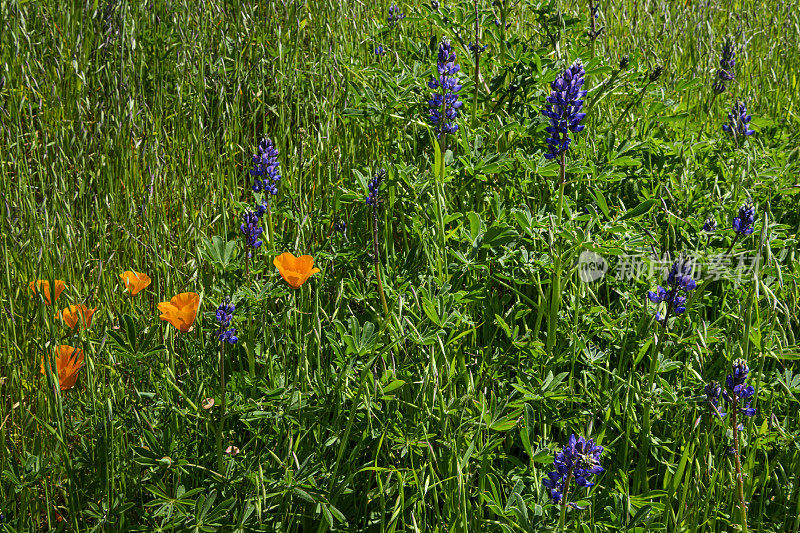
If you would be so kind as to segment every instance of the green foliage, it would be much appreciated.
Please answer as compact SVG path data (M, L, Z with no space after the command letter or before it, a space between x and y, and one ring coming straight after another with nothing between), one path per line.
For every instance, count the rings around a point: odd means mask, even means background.
M399 3L407 17L391 28L385 24L388 6L366 2L0 2L0 213L4 268L0 283L0 511L3 531L553 531L560 515L541 482L570 433L589 435L606 448L596 487L575 491L565 524L569 531L731 531L740 527L729 421L710 417L702 387L711 379L723 381L736 357L749 361L757 413L740 432L744 491L752 531L800 530L800 367L800 263L798 259L800 144L797 113L800 16L791 3L634 2L600 3L599 38L590 40L588 2L506 1ZM553 79L578 57L587 68L586 130L576 135L567 159L564 195L559 196L559 164L545 159L546 119L540 114ZM275 140L284 177L271 207L264 245L247 258L239 228L242 211L253 202L249 161L263 135ZM451 39L463 71L459 130L439 147L425 117L439 38ZM661 282L662 268L680 252L698 260L698 286L682 316L659 328L646 294ZM59 344L83 347L86 363L71 391L52 390L38 365ZM159 319L157 304L187 290L203 296L193 331L183 334ZM378 217L379 266L390 314L381 309L372 254L372 212L363 204L368 181L381 167L387 170ZM288 287L271 263L282 251L312 255L321 271L297 291ZM737 43L736 80L717 98L710 88L727 34ZM225 296L233 297L239 341L220 354L214 311ZM720 127L736 100L746 102L756 134L744 140L725 136ZM59 308L82 303L97 310L89 330L73 330L52 317ZM730 223L746 199L757 207L754 235L734 240ZM27 289L34 280L65 280L69 287L50 308ZM118 275L127 269L147 273L154 283L135 297L124 291ZM583 278L586 253L601 257L609 269L596 279ZM475 37L476 12L481 35L480 75L467 46ZM720 230L710 235L700 230L707 215L715 215Z

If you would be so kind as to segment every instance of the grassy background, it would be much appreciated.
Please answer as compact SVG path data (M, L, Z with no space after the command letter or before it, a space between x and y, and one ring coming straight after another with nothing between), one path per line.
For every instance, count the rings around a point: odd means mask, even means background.
M403 2L404 21L387 26L388 6L364 2L21 2L0 0L0 170L3 258L0 341L0 530L86 531L548 531L559 519L541 482L570 433L591 435L606 448L597 487L577 492L590 508L568 513L568 528L583 531L731 531L738 522L729 425L708 421L702 388L709 379L723 380L737 356L749 360L758 414L745 424L743 458L750 525L756 531L800 531L798 419L800 302L798 252L800 16L795 2L602 2L598 24L604 28L593 47L587 35L589 7L585 2L478 2L483 54L477 96L467 43L474 40L474 3L441 2L441 9ZM660 266L628 280L614 271L626 257L686 253L707 265L732 244L731 219L749 197L757 207L756 233L735 243L724 279L707 280L668 333L657 328L646 294L661 280ZM557 165L544 159L545 119L539 114L554 76L579 57L587 66L587 117L568 158L564 224L554 224ZM442 35L453 40L465 80L459 132L449 140L446 177L436 178L432 134L426 124L427 82ZM284 179L271 214L276 234L245 266L238 216L253 199L248 171L258 141L266 134L278 145ZM26 287L32 279L64 279L69 286L58 305L83 303L99 309L88 332L69 331ZM83 347L87 361L74 390L55 395L38 363L56 343ZM222 419L213 314L223 295L235 296L240 343L226 350L228 414ZM380 259L391 317L381 310L372 266L370 214L363 202L367 181L380 167L387 170L379 223ZM195 331L183 336L159 320L155 304L190 289L203 295ZM322 270L299 291L289 290L270 263L281 251L312 254ZM736 83L713 101L710 88L725 35L737 42ZM746 102L757 133L738 147L719 128L736 99ZM605 256L611 271L593 284L578 280L578 255L587 249ZM154 284L134 298L123 292L118 274L130 269L148 273ZM709 238L699 230L707 214L715 215L722 231ZM645 405L653 415L649 448L641 448ZM242 453L218 459L216 433ZM550 306L555 279L561 308ZM202 409L205 397L216 397L217 408ZM756 268L735 272L739 260Z

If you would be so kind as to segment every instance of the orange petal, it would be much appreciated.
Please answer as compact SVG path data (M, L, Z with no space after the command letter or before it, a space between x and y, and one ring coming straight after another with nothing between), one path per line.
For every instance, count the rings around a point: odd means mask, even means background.
M135 295L152 283L150 277L143 273L132 271L125 271L120 275L126 288L130 291L131 295Z
M35 282L30 282L29 285L30 289L36 294L41 291L44 300L47 305L51 305L50 290L50 283L46 280L38 280ZM54 301L61 294L66 287L65 282L61 280L55 280L55 294Z
M79 349L66 345L60 345L56 347L55 354L56 370L58 377L61 390L67 390L73 387L76 382L78 373L82 366L84 358L83 351ZM43 356L41 366L41 373L45 374L44 361Z
M306 255L295 257L290 252L285 252L273 260L273 264L277 267L284 280L293 288L297 289L305 283L310 276L320 271L319 269L313 268L314 260L312 256Z
M167 321L177 328L180 332L186 332L190 331L195 320L199 308L200 298L198 294L191 292L177 294L168 302L163 302L158 304L158 308L163 313L160 318Z

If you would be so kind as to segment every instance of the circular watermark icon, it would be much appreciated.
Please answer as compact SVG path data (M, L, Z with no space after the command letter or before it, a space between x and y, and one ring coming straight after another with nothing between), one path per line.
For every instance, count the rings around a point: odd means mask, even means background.
M595 252L585 250L580 255L578 263L578 274L581 281L588 283L602 278L608 270L608 264L604 258Z

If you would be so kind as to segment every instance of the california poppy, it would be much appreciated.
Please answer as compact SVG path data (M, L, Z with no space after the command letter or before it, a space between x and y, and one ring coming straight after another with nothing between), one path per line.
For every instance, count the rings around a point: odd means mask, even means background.
M51 305L50 290L50 283L46 280L38 280L35 282L30 282L29 285L30 289L36 294L37 292L37 288L42 291L44 299L47 305ZM53 300L56 300L66 287L65 282L61 280L55 280L55 294Z
M199 308L200 298L198 294L191 292L187 292L176 295L168 302L162 302L158 304L158 309L162 312L161 319L169 322L179 330L184 333L190 331L195 320Z
M89 328L91 324L91 319L96 310L87 308L84 304L79 305L72 305L56 314L56 317L61 317L62 319L70 328L75 329L81 318L83 318L82 325L85 328Z
M289 285L295 289L299 289L307 280L312 275L321 271L317 268L313 268L314 262L313 256L305 255L296 258L290 252L285 252L273 260L273 264L277 267L282 277Z
M55 356L56 370L61 390L64 391L74 387L77 379L78 372L82 366L84 355L81 349L76 348L66 345L60 345L56 347ZM45 375L44 356L41 363L41 373Z
M151 284L151 278L143 273L132 271L125 271L120 275L126 288L131 292L131 295L135 295Z

